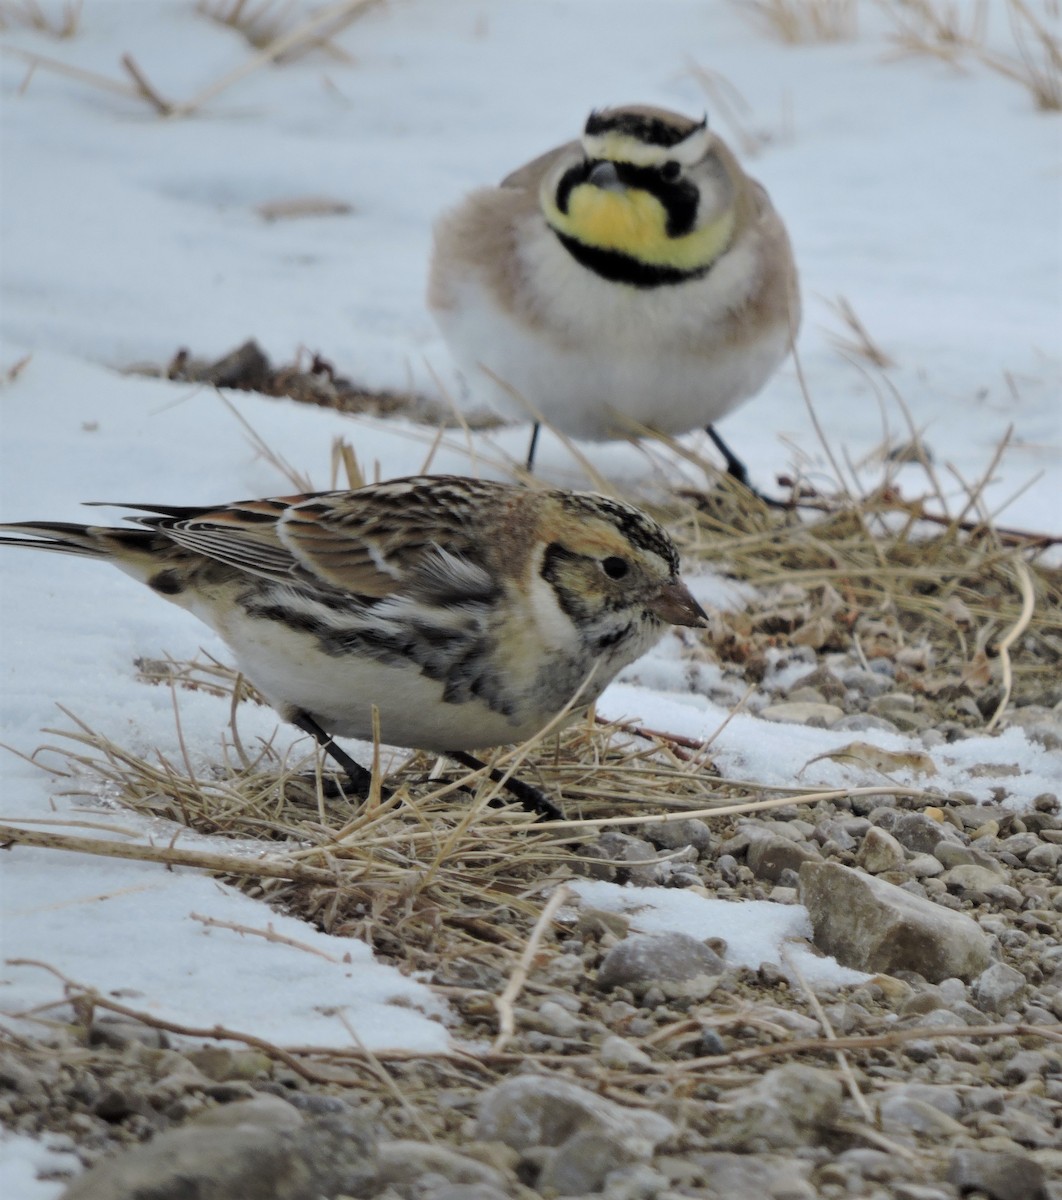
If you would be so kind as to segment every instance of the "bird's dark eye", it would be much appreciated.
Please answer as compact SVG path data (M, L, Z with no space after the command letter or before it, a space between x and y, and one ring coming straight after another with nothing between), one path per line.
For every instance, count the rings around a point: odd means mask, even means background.
M604 559L602 563L602 567L605 573L610 579L617 580L625 578L629 574L630 568L630 564L621 557L611 556Z
M668 182L674 182L678 180L681 174L682 169L680 163L674 160L668 160L660 169L660 173L663 179Z

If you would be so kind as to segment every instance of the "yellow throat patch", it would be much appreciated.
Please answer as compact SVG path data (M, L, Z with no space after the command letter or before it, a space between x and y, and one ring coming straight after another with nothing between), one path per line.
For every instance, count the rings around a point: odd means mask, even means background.
M539 200L548 222L553 229L586 245L622 254L646 264L688 272L701 271L711 265L728 247L734 228L734 213L731 208L709 225L679 237L669 237L666 231L667 211L657 197L642 189L632 187L619 191L606 190L584 183L573 188L569 196L568 213L561 212L550 189L544 186Z

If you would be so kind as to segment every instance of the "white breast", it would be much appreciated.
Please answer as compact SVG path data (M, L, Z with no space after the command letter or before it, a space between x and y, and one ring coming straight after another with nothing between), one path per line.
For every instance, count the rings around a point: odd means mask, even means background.
M530 292L551 299L540 308L538 328L505 312L480 276L470 272L452 285L457 302L436 316L476 399L508 416L529 419L537 412L564 434L599 440L629 432L632 420L672 435L709 424L756 393L786 357L789 332L783 322L766 326L758 336L728 346L724 319L748 300L750 282L756 275L751 250L737 249L727 254L705 277L679 285L642 290L604 280L577 264L537 217L524 229L524 270ZM490 374L504 381L508 388L497 385Z

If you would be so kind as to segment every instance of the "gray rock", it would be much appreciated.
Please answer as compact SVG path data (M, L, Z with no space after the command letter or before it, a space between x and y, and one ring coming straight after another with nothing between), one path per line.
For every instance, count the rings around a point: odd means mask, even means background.
M1007 1007L1024 993L1027 987L1027 980L1019 971L1003 963L997 962L988 967L973 983L973 994L977 1007L985 1011L1000 1013L1006 1011Z
M899 842L914 853L935 853L937 847L943 843L950 845L958 845L959 834L953 827L934 820L920 812L905 813L893 808L882 808L871 814L871 820L893 834Z
M513 1193L511 1189L500 1189L488 1184L453 1184L443 1182L437 1185L433 1182L421 1179L411 1194L418 1200L512 1200ZM392 1196L396 1193L393 1188L386 1196Z
M977 866L993 872L1001 878L1005 872L1003 865L985 851L959 842L943 841L932 852L946 868L954 868L962 866Z
M1062 860L1062 845L1054 844L1044 841L1029 851L1025 858L1025 865L1031 869L1037 871L1052 872Z
M814 848L777 834L756 830L747 848L747 864L757 878L777 882L785 870L798 872L804 862L822 862L822 857Z
M704 943L685 933L668 932L656 934L632 934L615 944L607 953L600 967L597 982L599 988L606 990L621 986L629 988L636 993L662 981L687 981L703 975L711 976L720 975L726 966L719 955Z
M641 831L645 838L655 846L664 849L679 849L686 846L692 846L701 854L707 853L711 848L713 840L710 828L703 820L691 818L679 818L672 820L654 822L641 827Z
M147 1143L95 1164L63 1193L62 1200L233 1200L319 1200L319 1196L338 1193L363 1194L371 1190L375 1175L375 1146L370 1124L347 1117L325 1116L294 1130L245 1126L218 1129L189 1127L163 1133Z
M1031 1156L1015 1153L961 1149L953 1154L949 1163L948 1178L964 1196L967 1192L979 1192L994 1200L1041 1200L1045 1192L1045 1174L1043 1169Z
M916 971L934 983L953 975L966 980L982 972L990 962L991 941L973 919L846 866L829 863L805 863L799 874L801 900L808 908L814 931L814 944L844 965L875 973L893 973L899 970Z
M629 881L645 886L654 886L661 865L658 861L658 852L650 842L638 837L611 831L602 834L594 841L581 848L580 861L573 863L573 869L594 879Z
M879 1104L882 1131L891 1134L901 1134L912 1132L931 1139L953 1139L964 1132L963 1127L957 1120L903 1088L897 1088L884 1095Z
M903 866L906 858L903 846L896 838L884 830L871 826L859 847L856 860L859 866L871 874L875 875L895 870Z
M611 1171L606 1177L602 1200L653 1200L664 1192L668 1184L667 1177L645 1164L638 1163Z
M631 1153L624 1134L587 1129L574 1134L547 1157L536 1181L536 1191L564 1196L578 1196L601 1191L608 1176L616 1171L617 1167L645 1156Z
M836 705L818 702L806 702L797 701L777 703L764 708L759 715L765 720L782 723L793 723L811 725L821 728L828 728L845 716L844 711Z
M718 1152L694 1154L692 1159L710 1182L711 1191L705 1194L716 1200L815 1200L819 1194L809 1179L813 1163L801 1159L767 1154L754 1156L746 1154Z
M916 853L907 862L905 868L907 874L916 879L923 879L935 877L941 874L944 870L943 864L933 855L926 853Z
M648 1066L652 1061L651 1057L638 1047L618 1035L609 1035L602 1042L598 1052L598 1056L603 1065L611 1069L620 1070Z
M831 1127L839 1115L842 1096L842 1084L833 1074L821 1069L794 1063L771 1070L754 1084L731 1093L716 1111L715 1128L710 1140L713 1146L722 1149L752 1152L803 1147L824 1129Z
M947 870L942 877L949 890L960 894L971 893L987 894L994 890L1002 881L999 873L977 864L960 864Z
M246 1125L264 1129L293 1129L305 1123L302 1114L291 1104L277 1096L266 1093L259 1093L252 1098L206 1108L190 1119L189 1123L201 1127L219 1128Z
M448 1185L476 1186L481 1185L500 1191L503 1196L510 1190L509 1182L500 1170L441 1145L433 1145L411 1140L402 1139L380 1143L378 1149L378 1187L391 1185L402 1195L425 1176L437 1176ZM418 1197L423 1194L423 1187L417 1190ZM432 1191L433 1198L440 1193Z
M500 1141L520 1151L539 1146L557 1147L563 1144L577 1133L592 1132L620 1138L631 1149L625 1162L648 1157L653 1147L674 1134L675 1126L667 1119L647 1109L624 1107L564 1079L538 1075L520 1075L508 1079L485 1092L480 1102L476 1136L481 1140Z

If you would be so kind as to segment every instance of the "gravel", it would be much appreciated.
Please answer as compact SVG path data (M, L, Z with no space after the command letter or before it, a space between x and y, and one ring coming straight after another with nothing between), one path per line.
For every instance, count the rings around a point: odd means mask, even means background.
M600 1196L608 1200L1062 1200L1062 817L1057 796L1046 793L1026 813L939 790L933 799L858 797L753 816L660 822L622 833L608 831L580 846L578 871L622 883L689 887L713 898L807 904L816 947L874 976L858 986L811 995L777 968L727 966L724 947L679 934L633 933L630 917L586 907L565 909L544 936L514 1010L516 1032L499 1056L483 1052L498 1031L495 1005L531 927L515 925L513 944L442 961L423 943L399 961L442 987L455 1016L454 1037L483 1055L479 1060L395 1060L352 1077L349 1061L311 1081L261 1050L177 1040L135 1021L77 1010L42 1043L0 1039L0 1120L8 1129L50 1139L75 1153L85 1173L68 1186L66 1200L231 1196L267 1200L352 1196L372 1200L530 1200L549 1195ZM971 696L918 694L905 688L902 664L799 647L776 655L771 670L796 680L756 700L763 715L844 729L918 730L926 746L960 739L985 718ZM1003 717L1053 753L1062 745L1062 709L1033 697ZM843 1073L816 1004L845 1046Z

